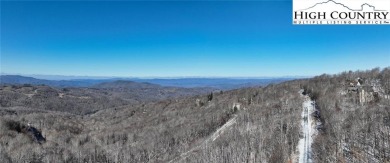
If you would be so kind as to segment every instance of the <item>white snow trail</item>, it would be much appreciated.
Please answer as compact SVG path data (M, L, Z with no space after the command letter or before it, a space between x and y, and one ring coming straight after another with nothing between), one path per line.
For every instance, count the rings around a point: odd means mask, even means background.
M197 150L201 149L202 146L206 146L209 142L213 142L214 141L226 130L234 124L235 124L237 119L237 115L234 115L233 118L232 118L228 121L222 126L218 129L209 137L201 143L198 145L194 147L186 152L182 153L179 157L177 157L167 163L179 162L182 162L193 152Z
M302 117L301 121L302 131L298 145L299 159L299 163L312 163L311 152L311 147L313 140L313 138L316 134L315 125L315 121L313 117L311 115L315 110L315 103L307 96L305 96L305 101L304 101L302 106L303 108L301 116Z

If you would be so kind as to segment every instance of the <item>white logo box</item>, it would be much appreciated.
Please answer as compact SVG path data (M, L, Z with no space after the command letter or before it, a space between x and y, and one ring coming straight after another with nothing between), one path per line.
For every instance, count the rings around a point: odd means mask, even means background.
M337 24L350 25L354 24L375 25L390 25L390 0L323 0L293 0L293 10L292 17L294 25L333 25Z

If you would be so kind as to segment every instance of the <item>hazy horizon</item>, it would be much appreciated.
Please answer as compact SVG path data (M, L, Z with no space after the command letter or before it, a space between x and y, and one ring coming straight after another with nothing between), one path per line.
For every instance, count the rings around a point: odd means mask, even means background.
M344 72L351 71L365 71L370 70L374 68L378 68L383 70L385 68L389 68L390 66L386 66L388 67L373 67L369 69L346 70L341 71L336 73L321 73L313 75L294 75L272 76L103 76L81 75L68 75L46 74L30 74L16 73L12 73L0 72L0 75L17 75L21 76L37 78L37 79L56 80L66 80L89 79L97 79L95 80L102 79L147 79L188 79L192 78L213 79L213 78L218 79L224 79L222 78L231 79L266 79L287 78L300 79L305 78L309 78L325 74L330 75L336 75Z
M194 78L194 79L198 78L205 79L224 79L222 78L231 79L266 79L287 78L297 78L295 79L304 78L309 78L314 76L302 76L298 75L284 76L99 76L77 75L64 75L36 74L32 74L10 73L0 73L0 75L16 75L20 76L31 77L39 79L54 80L67 80L88 79L117 79L115 78L122 79L189 79Z

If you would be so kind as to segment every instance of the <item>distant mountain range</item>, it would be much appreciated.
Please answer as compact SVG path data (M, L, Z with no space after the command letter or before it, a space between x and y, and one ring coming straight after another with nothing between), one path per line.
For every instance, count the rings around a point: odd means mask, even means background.
M130 82L134 82L132 88L133 87L152 87L160 86L181 87L188 88L203 87L207 87L216 89L227 90L241 88L245 87L262 86L267 85L273 83L278 83L289 80L296 79L294 78L272 78L262 79L220 78L190 78L168 79L152 79L130 78L122 78L100 79L82 79L60 80L54 80L38 79L36 78L17 75L0 75L0 84L21 84L42 85L46 85L54 87L58 87L62 88L67 87L108 87L112 88L124 86L129 86ZM134 84L135 82L139 84Z
M150 83L157 84L164 86L185 87L185 88L204 87L209 87L223 90L227 90L248 87L259 86L263 86L274 83L279 83L281 82L296 79L294 78L273 78L261 79L229 78L181 78L179 79L135 79L132 81L141 82L146 82Z
M114 89L144 89L149 88L147 89L154 88L158 88L162 87L160 85L143 82L143 83L131 81L117 80L118 81L106 82L102 83L92 86L94 88Z
M31 77L27 77L18 75L1 75L0 78L0 84L22 84L41 85L46 85L54 87L89 87L96 84L109 81L111 81L107 79L104 79L100 80L96 79L68 80L51 80L39 79Z

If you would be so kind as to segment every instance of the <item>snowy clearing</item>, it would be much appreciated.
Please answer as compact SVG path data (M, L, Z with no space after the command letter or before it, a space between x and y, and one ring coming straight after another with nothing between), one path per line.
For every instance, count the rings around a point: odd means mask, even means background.
M312 162L311 153L311 147L313 140L314 137L316 136L317 132L315 128L316 124L315 120L311 115L315 110L315 102L311 100L309 96L304 96L305 100L302 105L303 110L302 111L301 118L302 116L301 122L302 130L300 134L300 139L298 143L299 161L299 163L310 163Z

